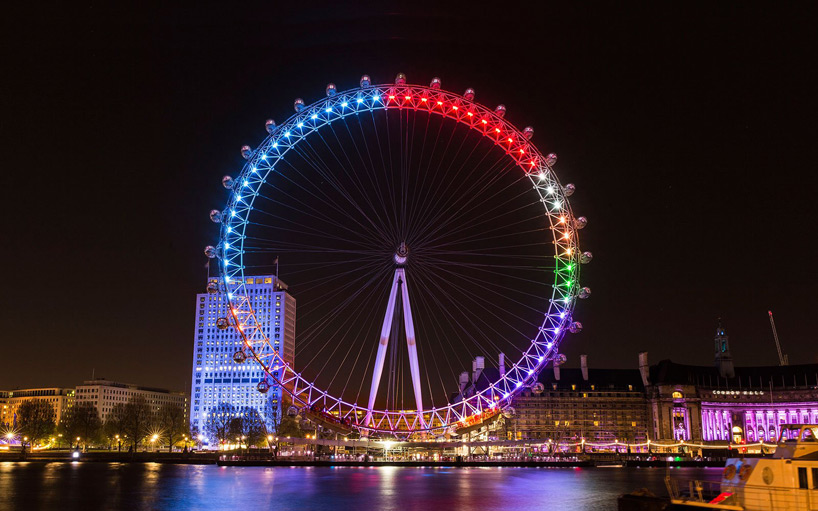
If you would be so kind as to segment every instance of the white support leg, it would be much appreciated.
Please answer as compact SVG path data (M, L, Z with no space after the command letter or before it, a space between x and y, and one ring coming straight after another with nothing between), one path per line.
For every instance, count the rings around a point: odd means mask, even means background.
M399 277L402 281L402 304L404 316L404 324L406 336L410 367L418 417L421 427L425 427L425 422L422 415L423 409L420 377L419 372L419 365L417 355L417 349L413 322L409 297L408 287L403 268L396 269L396 276L399 272Z
M382 374L387 347L394 317L395 304L399 282L398 272L403 270L399 269L395 273L381 332L379 344L374 367L366 417L363 424L370 426L372 421L372 412Z
M364 422L365 426L372 426L372 414L381 378L394 316L398 288L400 285L404 320L404 327L407 341L410 369L418 416L421 427L425 427L425 422L422 414L423 410L418 358L414 327L405 272L403 268L397 268L395 272L383 324L373 372L367 411Z

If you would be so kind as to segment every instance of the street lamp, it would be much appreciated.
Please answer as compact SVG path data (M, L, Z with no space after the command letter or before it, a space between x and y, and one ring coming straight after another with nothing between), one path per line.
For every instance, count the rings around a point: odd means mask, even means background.
M115 435L115 437L118 444L118 452L121 452L121 439L119 434Z
M151 436L152 451L156 452L155 451L155 443L158 438L158 436L159 435L155 434Z

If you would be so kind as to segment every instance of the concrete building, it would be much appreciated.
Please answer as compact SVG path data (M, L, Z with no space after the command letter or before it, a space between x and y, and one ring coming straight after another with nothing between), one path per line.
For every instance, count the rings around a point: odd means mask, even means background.
M30 400L38 400L48 402L54 408L54 417L55 423L59 423L65 413L74 404L74 389L53 387L48 388L20 389L8 391L0 391L0 425L5 429L15 429L18 423L17 414L18 407L24 402Z
M196 309L193 358L191 382L191 400L190 417L192 430L202 432L210 411L220 403L224 402L239 408L246 406L255 407L263 416L267 410L280 413L281 390L273 384L266 394L258 392L257 386L266 376L258 364L250 360L240 363L234 362L234 355L241 347L241 337L232 326L222 329L217 324L218 319L229 317L227 298L218 290L219 280L212 277L208 282L210 292L196 295ZM280 350L282 358L292 364L295 357L295 337L296 301L287 290L287 286L274 275L247 276L245 284L250 296L257 319L264 333L270 341L272 349Z
M125 404L131 399L139 396L144 397L154 414L160 410L163 405L169 404L181 407L187 414L188 406L188 396L183 392L172 392L166 389L147 387L101 379L85 381L76 388L75 400L76 404L85 403L90 403L97 408L100 419L105 423L110 412L116 404Z

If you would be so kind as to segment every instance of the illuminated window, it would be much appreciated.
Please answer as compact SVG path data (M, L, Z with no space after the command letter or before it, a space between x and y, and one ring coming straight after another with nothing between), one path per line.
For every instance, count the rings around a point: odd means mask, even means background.
M683 397L682 393L678 391L674 391L671 396L675 399L682 399Z
M637 424L634 420L632 423L632 427L636 427Z
M272 278L270 277L266 277L268 278L264 278L264 283L267 284L272 284Z

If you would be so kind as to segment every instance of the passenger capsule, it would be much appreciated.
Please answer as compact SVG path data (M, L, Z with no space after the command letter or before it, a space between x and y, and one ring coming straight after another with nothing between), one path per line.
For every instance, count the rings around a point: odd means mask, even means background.
M570 324L569 328L568 328L571 333L578 333L582 330L583 326L580 322L575 321Z
M265 128L268 133L268 134L272 134L274 132L276 128L276 124L274 120L270 119L268 119L265 123Z
M567 357L565 354L559 353L554 356L553 362L555 366L559 366L565 364L567 361Z
M305 105L303 99L299 98L297 98L294 102L294 109L297 113L302 111L305 107Z
M576 189L575 185L572 183L567 183L563 188L563 194L567 197L569 197L573 195Z
M326 95L329 97L335 96L337 92L337 90L335 84L331 83L329 83L326 88Z
M209 258L212 259L216 257L217 253L217 251L215 247L211 246L206 246L204 250L205 255Z
M218 293L218 283L213 281L209 281L206 287L206 290L208 294L214 294Z
M251 158L253 154L253 151L251 147L247 145L243 145L241 149L241 154L243 158L247 160Z
M363 87L368 87L371 85L371 81L370 76L365 74L364 76L363 74L360 80L360 86Z
M583 216L582 216L575 218L574 223L575 228L579 230L583 229L587 224L588 222L587 218Z
M435 89L440 89L441 85L441 80L437 77L436 77L432 79L430 84L430 88Z
M588 287L582 287L578 295L580 299L585 299L591 296L591 289Z
M583 264L587 264L591 262L593 258L593 254L589 251L586 251L581 254L580 258L580 262Z
M495 114L499 117L503 118L506 112L506 108L504 105L500 104L495 109Z
M557 157L556 153L550 153L546 156L545 161L546 165L550 167L554 165L557 161Z
M233 188L234 182L233 178L229 175L225 175L222 179L222 184L224 188L228 189L228 190Z
M237 350L233 355L233 361L238 364L239 364L243 363L246 359L247 357L246 353L242 350Z
M222 214L219 210L213 209L215 210L211 210L209 215L211 220L215 223L220 223L222 219Z
M403 73L398 73L395 80L395 84L401 85L406 83L406 75Z
M475 90L471 88L467 88L464 93L464 98L469 101L473 101L475 97Z
M225 317L221 317L216 320L216 325L219 330L226 330L229 326L229 322L227 318Z
M527 126L529 127L524 128L523 133L524 137L528 140L529 140L533 137L534 131L533 127Z
M266 379L262 379L257 385L257 389L259 393L265 394L269 391L270 387L269 383Z

